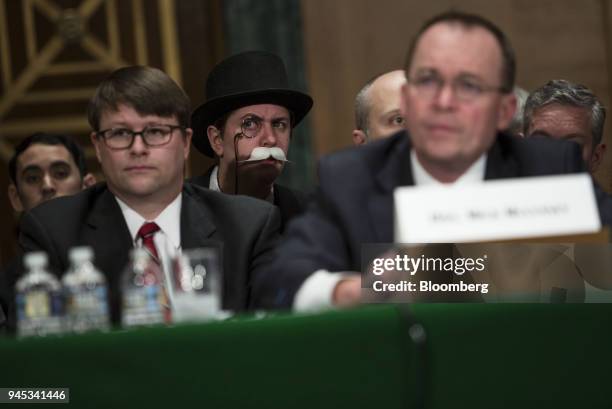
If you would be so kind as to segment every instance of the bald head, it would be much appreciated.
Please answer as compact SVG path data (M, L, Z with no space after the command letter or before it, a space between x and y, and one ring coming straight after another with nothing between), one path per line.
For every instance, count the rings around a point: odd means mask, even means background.
M369 141L383 138L390 135L404 127L404 121L400 111L400 104L401 88L405 81L404 70L395 70L378 76L368 82L360 91L357 95L355 103L356 128L353 132L353 141L355 145L363 144Z

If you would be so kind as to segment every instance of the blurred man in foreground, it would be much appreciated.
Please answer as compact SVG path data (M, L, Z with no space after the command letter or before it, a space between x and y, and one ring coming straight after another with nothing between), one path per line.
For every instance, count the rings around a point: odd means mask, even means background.
M397 186L478 183L482 180L580 172L584 168L578 146L567 142L539 139L515 138L500 132L508 128L516 107L513 91L515 72L514 53L505 35L491 22L479 16L457 12L449 12L437 16L425 23L410 46L405 67L408 83L403 86L401 110L406 122L406 129L386 139L322 158L319 168L320 186L316 203L290 226L286 239L277 247L275 264L254 283L255 300L261 306L305 310L334 305L352 305L359 302L361 279L355 272L361 269L361 245L367 243L393 243L393 192Z

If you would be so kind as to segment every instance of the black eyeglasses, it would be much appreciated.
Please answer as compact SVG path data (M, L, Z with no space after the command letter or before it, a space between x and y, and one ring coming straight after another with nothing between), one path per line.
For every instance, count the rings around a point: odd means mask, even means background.
M487 92L506 92L505 88L487 85L482 83L476 79L459 77L449 82L453 93L459 101L469 102L475 100ZM419 94L424 98L430 99L439 94L447 82L436 73L424 73L408 78L408 81Z
M137 132L126 128L114 128L98 131L96 135L102 138L109 149L127 149L131 147L135 139L136 135L141 135L144 143L149 147L157 147L162 146L170 142L174 130L179 129L184 130L184 127L175 125L155 125L146 127L141 131Z

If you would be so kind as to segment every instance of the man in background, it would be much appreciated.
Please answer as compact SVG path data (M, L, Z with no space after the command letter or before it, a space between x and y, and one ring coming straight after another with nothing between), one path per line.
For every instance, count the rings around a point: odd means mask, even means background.
M602 142L603 133L606 115L606 110L594 93L587 87L564 80L552 80L531 93L526 101L524 113L524 133L526 137L539 136L574 141L581 146L583 159L590 172L594 173L600 165L606 149L606 144Z
M10 183L8 189L8 195L13 209L20 212L29 210L44 201L57 197L75 194L83 189L93 185L96 181L94 176L87 172L86 161L84 154L80 146L67 136L59 134L35 133L22 140L15 148L15 152L9 162L9 169Z
M355 102L355 128L352 133L353 145L361 145L373 140L384 138L404 128L404 119L401 114L400 109L401 88L406 81L404 70L394 70L377 76L367 82L363 88L358 92Z
M22 140L16 147L8 166L10 181L8 188L8 197L15 212L26 212L43 202L57 197L73 195L96 183L95 177L87 171L85 156L80 146L69 137L61 134L53 134L40 132L31 135ZM17 269L19 260L11 260L0 272L0 309L8 310L9 284L8 272ZM15 242L19 233L15 228Z
M276 55L261 51L250 51L228 57L213 68L206 81L206 101L193 112L194 146L207 156L217 158L218 163L207 172L190 180L195 184L228 194L241 194L268 201L280 209L282 230L291 219L303 211L304 200L303 193L275 183L286 163L293 129L302 120L312 107L312 99L308 95L289 87L287 75L283 61Z

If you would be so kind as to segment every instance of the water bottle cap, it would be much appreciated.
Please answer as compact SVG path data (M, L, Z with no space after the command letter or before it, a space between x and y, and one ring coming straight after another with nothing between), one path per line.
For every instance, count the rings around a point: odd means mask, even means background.
M93 251L91 247L87 246L80 246L78 247L74 247L70 249L69 254L69 259L74 263L78 263L93 260Z
M24 264L27 269L32 269L46 267L48 260L47 254L41 251L39 252L32 252L25 254L23 260Z

